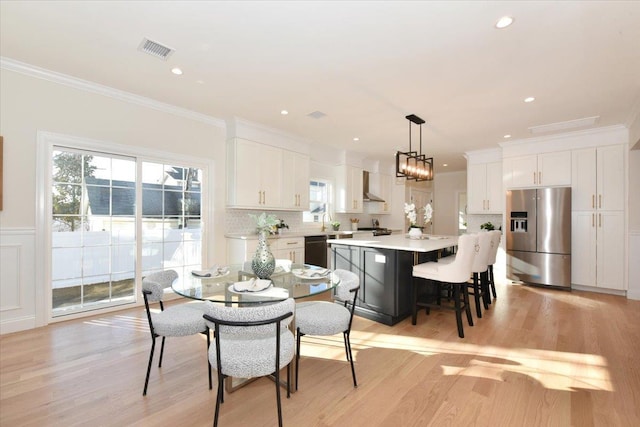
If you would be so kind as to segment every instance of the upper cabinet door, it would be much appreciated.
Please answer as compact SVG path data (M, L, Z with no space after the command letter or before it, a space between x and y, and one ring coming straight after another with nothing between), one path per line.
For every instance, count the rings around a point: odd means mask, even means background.
M537 156L531 156L521 157L509 159L509 163L511 168L511 180L510 187L518 188L525 187L531 187L536 186L538 181L537 166Z
M348 165L340 165L336 167L336 190L335 194L336 204L336 212L341 213L363 213L363 169Z
M596 148L586 148L588 149L574 150L572 153L572 211L584 211L591 210L596 208L596 184L597 180L596 175Z
M276 147L265 145L237 138L227 144L227 205L239 208L265 208L282 209L282 150Z
M572 210L596 210L611 211L624 210L624 145L612 145L603 147L575 150L572 154Z
M503 189L502 170L502 166L501 162L486 163L486 189L487 209L487 213L491 213L502 214L505 196Z
M468 198L467 203L468 209L468 213L486 213L486 184L487 180L486 173L486 164L472 164L468 166L467 186Z
M283 192L282 196L283 202L283 208L294 210L304 211L309 209L309 186L310 164L309 156L294 152L283 150L283 179L282 186Z
M596 202L598 210L604 210L611 211L624 209L624 146L620 145L600 147L597 150L597 198Z
M547 153L539 155L537 161L538 175L537 186L558 186L562 185L571 186L571 151L563 151L561 152Z

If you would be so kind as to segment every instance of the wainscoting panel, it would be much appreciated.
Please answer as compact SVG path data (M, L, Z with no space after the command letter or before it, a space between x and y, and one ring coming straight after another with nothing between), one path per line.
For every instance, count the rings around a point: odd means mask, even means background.
M36 327L35 250L35 229L1 229L0 234L0 334L9 333L29 329Z

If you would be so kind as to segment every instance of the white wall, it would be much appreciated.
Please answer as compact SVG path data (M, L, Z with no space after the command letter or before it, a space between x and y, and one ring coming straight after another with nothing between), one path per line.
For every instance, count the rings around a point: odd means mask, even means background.
M39 78L3 67L0 71L0 133L4 138L4 190L3 210L0 214L0 229L4 236L11 235L13 240L35 239L36 215L36 148L38 131L43 131L161 151L211 160L214 166L211 172L213 181L218 184L213 194L212 213L214 221L208 230L210 237L208 243L210 261L225 257L225 239L214 237L223 235L224 214L225 150L225 133L224 122L213 119L207 120L179 109L148 101L149 106L120 99L115 91L111 97L87 90L72 83L61 84L55 75L38 74L48 79ZM36 310L41 315L46 303L38 286L47 286L42 283L36 285L34 278L7 271L18 267L11 260L18 256L15 250L3 250L1 262L3 299L0 303L0 323L2 333L42 325L42 318L36 319ZM20 252L20 259L33 271L36 265L35 255L25 250ZM6 297L13 301L16 294L28 296L19 300L19 307L5 306ZM31 243L24 243L21 247L28 248ZM7 239L2 240L3 249ZM38 242L34 242L37 253Z
M458 217L457 213L458 195L461 192L466 192L467 180L466 172L452 172L448 173L438 173L434 178L434 211L433 216L434 230L434 234L453 235L458 235Z

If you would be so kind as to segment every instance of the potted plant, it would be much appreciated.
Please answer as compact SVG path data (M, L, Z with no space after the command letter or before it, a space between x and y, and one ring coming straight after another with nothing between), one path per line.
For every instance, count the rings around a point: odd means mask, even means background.
M495 230L495 229L494 225L490 222L487 222L480 225L480 227L481 230L492 231L490 230Z
M340 222L338 221L332 221L331 224L332 228L334 231L338 231L340 226Z

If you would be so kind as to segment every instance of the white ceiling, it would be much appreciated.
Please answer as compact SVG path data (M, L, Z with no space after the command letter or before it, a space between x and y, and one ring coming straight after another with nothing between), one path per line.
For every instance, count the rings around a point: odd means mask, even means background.
M512 1L492 2L470 1L444 2L390 1L260 2L82 1L1 1L0 6L0 55L9 58L223 119L239 117L325 144L365 153L374 158L390 158L397 149L408 149L408 114L415 114L428 121L423 127L424 153L435 156L436 172L465 168L464 151L497 146L510 133L513 140L533 136L527 128L599 115L596 127L631 123L640 108L640 1ZM175 53L165 62L136 50L145 37L175 49ZM493 24L503 15L512 15L516 22L506 29L496 30ZM319 110L328 116L316 120L306 115ZM174 66L184 69L181 77L169 73ZM534 103L523 103L527 96L537 97Z

